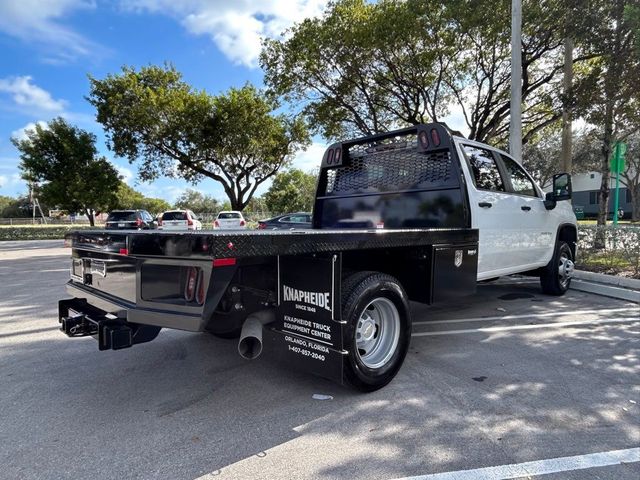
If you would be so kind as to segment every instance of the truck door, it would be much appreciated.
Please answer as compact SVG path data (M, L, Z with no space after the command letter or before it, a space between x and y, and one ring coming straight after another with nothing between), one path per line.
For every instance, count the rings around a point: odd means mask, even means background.
M472 215L472 227L479 229L479 243L478 276L479 280L509 273L525 263L525 253L523 252L522 217L518 198L508 193L505 179L504 179L492 150L478 145L460 143L459 146L463 154L462 168L467 172L469 198Z
M506 178L507 188L517 204L516 212L519 218L517 223L521 226L522 240L522 261L529 265L543 265L548 262L554 245L555 229L556 222L550 211L546 210L543 201L543 195L526 171L512 158L500 152L499 156Z

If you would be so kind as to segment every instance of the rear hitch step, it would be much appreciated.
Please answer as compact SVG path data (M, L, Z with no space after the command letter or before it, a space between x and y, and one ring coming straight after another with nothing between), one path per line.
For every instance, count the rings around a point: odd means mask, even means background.
M99 350L117 350L131 347L134 343L133 329L128 325L126 321L108 316L84 302L79 302L71 300L61 300L59 304L59 314L60 330L70 337L97 336ZM80 313L76 308L87 313Z

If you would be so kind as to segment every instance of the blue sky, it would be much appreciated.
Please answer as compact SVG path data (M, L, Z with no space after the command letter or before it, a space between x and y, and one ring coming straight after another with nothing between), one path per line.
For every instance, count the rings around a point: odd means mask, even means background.
M152 183L137 183L136 167L108 152L101 126L95 122L94 111L84 98L88 93L87 74L100 78L119 71L122 65L138 66L172 62L190 84L216 94L234 86L240 86L249 81L261 86L262 74L257 64L261 36L273 37L304 17L320 14L326 0L172 0L93 1L89 0L1 0L0 6L0 195L15 196L26 192L26 186L19 176L18 153L10 142L10 137L22 135L25 128L61 115L80 127L96 134L98 150L115 164L130 185L148 195L173 201L190 184L176 179L161 179ZM294 158L294 165L309 170L318 165L325 145L321 138L316 140L310 149ZM225 198L221 187L213 180L205 180L194 188L221 199Z

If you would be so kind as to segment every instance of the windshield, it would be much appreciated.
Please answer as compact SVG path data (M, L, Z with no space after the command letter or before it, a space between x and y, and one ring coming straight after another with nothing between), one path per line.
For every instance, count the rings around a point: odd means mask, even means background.
M219 213L217 218L220 219L239 219L241 218L241 214L236 212L223 212Z
M162 219L163 221L174 220L186 220L186 212L183 212L175 211L173 212L166 212L162 215Z
M107 222L118 221L136 221L137 217L137 213L133 211L123 211L121 212L111 212L107 218Z

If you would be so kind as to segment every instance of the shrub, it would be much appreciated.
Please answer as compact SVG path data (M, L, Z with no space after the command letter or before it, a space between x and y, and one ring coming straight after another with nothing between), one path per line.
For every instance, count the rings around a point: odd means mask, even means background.
M604 273L619 274L623 272L629 272L634 278L640 278L640 226L594 226L580 226L578 237L578 251L576 263L578 267L587 270L600 271Z
M0 226L0 241L31 240L58 239L64 239L65 234L71 231L91 229L93 227L72 225L21 225L19 226Z

